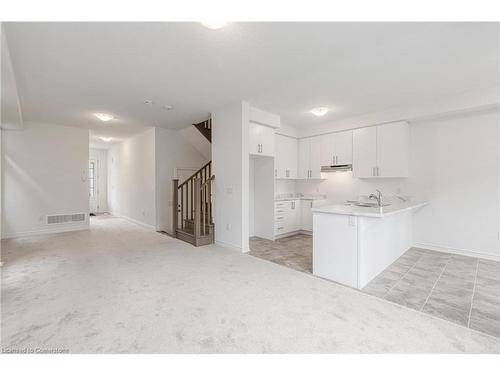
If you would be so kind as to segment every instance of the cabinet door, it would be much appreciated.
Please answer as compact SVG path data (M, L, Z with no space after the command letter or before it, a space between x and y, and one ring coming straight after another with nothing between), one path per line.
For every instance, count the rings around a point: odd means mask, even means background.
M385 125L377 126L377 176L382 177L408 177L408 165L409 143L409 127L407 123L395 123Z
M377 136L377 129L375 126L353 130L353 176L359 178L364 178L375 177L375 171L377 156L377 144L376 140Z
M275 178L285 178L285 173L287 161L287 137L277 134L275 137Z
M287 158L287 169L289 172L289 178L297 178L297 172L298 166L297 168L298 160L298 143L297 139L293 138L288 138L287 136L287 154L286 152Z
M260 149L259 130L259 125L251 122L249 124L249 153L252 154L259 154Z
M311 200L305 200L301 202L301 229L303 230L312 231L313 227L312 207L313 201Z
M261 146L261 150L260 154L266 156L274 156L275 152L274 150L275 144L275 136L274 129L266 126L257 125L259 128L259 139Z
M321 137L311 137L310 140L310 167L311 173L310 178L321 178Z
M346 131L344 132L335 133L334 141L335 145L334 148L335 152L336 160L335 164L340 165L352 164L353 158L353 131Z
M300 208L300 200L292 200L294 201L290 201L290 207L287 224L287 228L289 232L296 231L300 229L300 219L301 215Z
M335 165L335 134L328 134L320 137L321 139L321 165L326 166Z
M298 142L298 178L304 179L309 178L310 164L310 156L309 158L310 148L309 139L300 139Z

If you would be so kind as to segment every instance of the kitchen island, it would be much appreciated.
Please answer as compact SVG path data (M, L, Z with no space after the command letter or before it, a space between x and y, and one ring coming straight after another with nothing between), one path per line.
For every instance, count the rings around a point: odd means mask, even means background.
M412 223L414 211L425 205L427 202L401 202L382 207L362 207L352 204L341 204L325 206L313 209L313 274L357 289L362 288L412 246Z

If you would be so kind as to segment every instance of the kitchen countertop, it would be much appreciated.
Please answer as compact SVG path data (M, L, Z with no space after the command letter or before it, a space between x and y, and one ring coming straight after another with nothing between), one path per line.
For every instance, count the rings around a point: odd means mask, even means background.
M383 207L381 211L376 207L361 207L350 204L341 204L327 205L312 209L313 213L320 213L335 214L368 217L373 217L380 218L396 214L425 206L429 202L417 201L412 201L408 202L396 203Z
M273 200L278 201L282 201L301 200L325 200L326 198L327 197L323 195L320 195L316 196L291 196L281 197L277 197Z

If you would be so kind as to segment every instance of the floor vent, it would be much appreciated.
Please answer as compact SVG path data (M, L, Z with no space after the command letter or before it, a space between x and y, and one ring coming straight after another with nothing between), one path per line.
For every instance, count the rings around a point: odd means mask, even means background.
M74 222L84 222L85 220L85 214L83 213L78 213L80 214L59 215L48 215L47 218L47 224L58 224Z

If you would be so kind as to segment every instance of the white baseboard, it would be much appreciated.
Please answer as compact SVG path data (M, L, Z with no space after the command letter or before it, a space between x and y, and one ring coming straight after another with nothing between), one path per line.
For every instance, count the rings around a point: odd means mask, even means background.
M497 261L500 261L500 256L497 255L487 254L477 251L472 250L449 247L426 243L413 243L413 247L423 248L424 249L443 252L454 254L467 256L485 259Z
M56 225L52 228L49 228L31 231L18 232L10 233L6 233L2 235L2 239L9 239L25 237L39 235L52 234L68 232L74 231L87 230L89 229L89 223L73 225L62 226Z
M151 231L156 232L156 227L152 225L136 220L124 215L120 215L115 213L110 212L110 214L116 217L129 221L129 222L140 226Z
M250 251L249 249L245 249L241 247L236 246L222 241L217 241L216 239L215 244L225 248L227 248L234 251L245 253Z

